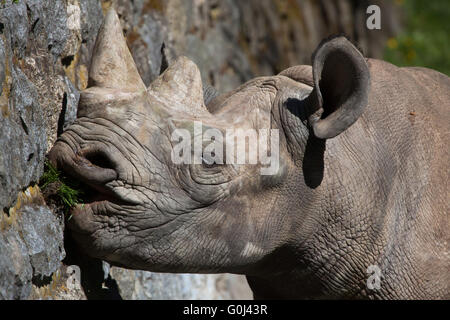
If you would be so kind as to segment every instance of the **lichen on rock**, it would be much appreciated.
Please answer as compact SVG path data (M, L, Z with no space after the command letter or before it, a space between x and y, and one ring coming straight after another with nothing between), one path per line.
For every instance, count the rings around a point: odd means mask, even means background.
M55 216L45 204L38 186L27 188L24 192L20 192L15 205L6 212L0 213L0 299L28 299L33 286L39 286L49 280L52 276L61 266L61 261L65 256L63 237L63 220Z

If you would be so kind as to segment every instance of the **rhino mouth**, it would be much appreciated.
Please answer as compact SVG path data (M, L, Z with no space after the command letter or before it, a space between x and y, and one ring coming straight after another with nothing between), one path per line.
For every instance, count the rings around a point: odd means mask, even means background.
M124 199L112 189L104 185L96 185L89 183L84 182L84 180L80 179L74 178L78 185L80 189L80 195L79 199L82 206L85 205L97 204L101 202L107 202L112 203L118 205L129 205L133 204Z
M94 207L100 207L101 203L105 208L107 203L119 206L131 206L137 204L123 195L123 192L118 192L116 186L120 181L118 172L119 168L115 161L104 150L97 148L93 148L81 150L75 153L71 152L71 148L65 143L60 143L57 147L53 149L49 155L50 161L69 178L73 184L77 186L79 193L78 205L72 207L71 213L81 212ZM96 210L100 213L105 210Z

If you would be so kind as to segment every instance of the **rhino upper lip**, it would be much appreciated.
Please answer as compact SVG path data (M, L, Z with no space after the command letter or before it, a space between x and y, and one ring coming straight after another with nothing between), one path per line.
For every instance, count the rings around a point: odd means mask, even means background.
M99 151L91 151L81 151L74 156L68 164L74 172L76 176L75 178L80 177L81 180L86 183L94 186L103 185L111 181L117 180L118 176L115 166L107 156L105 152Z
M88 179L83 178L85 177L80 176L74 177L72 174L71 177L80 183L80 188L82 192L80 196L82 203L86 204L90 204L96 202L106 201L117 204L126 204L126 202L119 197L115 192L103 184L94 183Z
M82 192L80 197L83 204L91 204L96 202L107 201L111 203L122 205L131 205L128 201L119 195L111 188L107 186L107 183L118 180L118 175L114 165L104 152L100 151L85 150L77 153L61 162L61 169L73 179L80 183Z

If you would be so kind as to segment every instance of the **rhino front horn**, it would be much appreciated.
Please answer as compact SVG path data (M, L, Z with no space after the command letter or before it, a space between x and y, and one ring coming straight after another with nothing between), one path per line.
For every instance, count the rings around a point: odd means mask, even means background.
M111 8L106 15L97 37L94 49L89 74L89 87L94 87L117 89L128 91L136 91L145 90L146 88L138 72L131 54L127 46L122 30L119 18L115 10Z

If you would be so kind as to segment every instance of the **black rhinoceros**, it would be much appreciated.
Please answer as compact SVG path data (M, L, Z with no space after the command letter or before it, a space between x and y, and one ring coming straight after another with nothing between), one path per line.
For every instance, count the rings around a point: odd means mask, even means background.
M365 58L344 36L324 40L314 53L311 66L294 66L274 76L255 78L231 92L205 100L199 70L189 58L181 57L147 88L142 82L124 39L117 14L110 9L99 32L91 63L88 88L81 93L77 120L60 136L49 155L53 164L96 191L91 200L74 208L69 225L78 243L91 255L123 267L161 272L245 274L256 298L450 298L450 277L448 188L450 79L441 73L423 68L399 68L386 62ZM203 149L205 141L218 146L225 141L201 134L211 128L215 134L238 129L244 130L244 153L254 152L251 132L275 132L276 143L260 143L259 147L273 163L232 161L231 150L221 150L223 162L214 152L193 151L188 148L197 141ZM176 131L193 135L181 148L182 134L173 136ZM180 147L176 154L184 161L174 161L174 147ZM261 171L271 165L271 172Z

